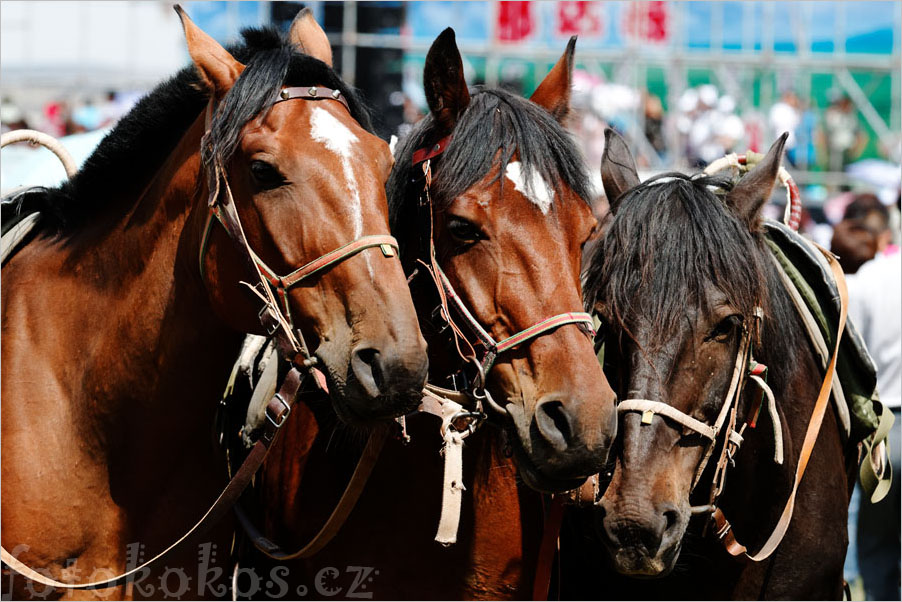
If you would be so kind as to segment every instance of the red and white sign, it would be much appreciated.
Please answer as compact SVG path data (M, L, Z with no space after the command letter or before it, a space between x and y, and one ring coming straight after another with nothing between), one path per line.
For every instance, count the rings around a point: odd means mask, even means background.
M509 1L498 3L497 39L501 42L517 42L527 39L535 30L535 20L532 2L528 1Z
M599 2L565 0L557 3L556 36L561 37L569 37L575 35L599 37L603 34L603 25L602 8Z
M670 34L670 23L666 1L657 0L648 2L631 2L625 12L622 25L624 37L635 39L648 43L657 44L668 42Z

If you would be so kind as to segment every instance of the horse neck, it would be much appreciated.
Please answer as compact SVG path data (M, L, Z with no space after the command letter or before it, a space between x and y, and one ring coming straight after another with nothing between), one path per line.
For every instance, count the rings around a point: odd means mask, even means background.
M241 335L229 331L213 317L198 272L197 254L205 215L204 191L198 187L200 172L199 150L204 118L196 120L158 171L149 177L146 185L129 210L101 233L91 233L91 238L75 242L74 252L78 253L79 273L104 287L91 300L104 305L91 310L106 312L105 327L98 335L102 347L115 352L93 358L85 376L86 386L96 379L96 386L107 393L108 411L98 417L89 410L88 417L104 419L109 430L120 434L118 441L132 448L143 442L121 427L132 424L137 432L148 433L154 423L162 427L170 441L197 436L197 428L207 429L232 357L236 354ZM148 440L144 452L159 446L159 441Z

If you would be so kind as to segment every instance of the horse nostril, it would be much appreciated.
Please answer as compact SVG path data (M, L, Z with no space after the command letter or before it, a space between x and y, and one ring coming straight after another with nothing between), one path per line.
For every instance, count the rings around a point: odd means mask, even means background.
M555 400L539 402L536 408L536 422L540 432L556 451L562 452L566 450L572 437L572 433L570 423L562 402Z
M668 510L664 512L665 521L666 521L664 532L665 530L665 533L674 527L678 523L679 516L676 510Z
M382 390L384 385L384 376L381 361L381 355L377 349L369 348L361 348L353 351L352 366L353 370L357 379L370 395L374 397L378 396Z

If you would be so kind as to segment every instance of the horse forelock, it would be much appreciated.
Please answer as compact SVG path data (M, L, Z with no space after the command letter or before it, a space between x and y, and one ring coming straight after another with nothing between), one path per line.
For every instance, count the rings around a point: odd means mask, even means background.
M433 162L434 170L432 196L439 210L480 181L493 169L498 168L496 179L515 187L518 182L504 176L516 153L518 166L515 170L523 193L544 212L565 196L563 188L569 188L587 204L591 202L594 193L584 162L571 136L546 110L505 90L478 88L455 126L450 143L441 156ZM419 192L411 183L413 151L436 142L441 136L432 117L428 114L398 145L395 152L396 164L387 183L387 192L392 230L397 233L415 233L416 200Z
M729 181L707 177L691 177L677 173L661 175L627 192L620 201L603 239L596 249L587 272L585 296L590 309L597 301L604 305L615 326L632 337L637 324L652 324L643 343L652 349L660 348L686 324L687 312L691 304L703 312L711 312L709 287L719 289L729 303L750 320L756 306L767 306L763 244L711 189L729 189Z
M160 167L204 108L209 98L192 64L148 92L100 143L76 175L58 187L31 193L17 207L3 205L4 211L24 212L41 211L44 215L40 227L45 234L65 236L78 232L80 227L111 211L128 208L123 203L132 201L146 183L148 176ZM234 152L245 124L266 109L282 85L321 85L340 90L348 102L351 114L366 130L373 132L369 112L355 91L342 81L332 68L315 58L303 54L274 28L242 30L243 42L229 47L229 52L247 67L223 100L211 125L212 152L224 163Z

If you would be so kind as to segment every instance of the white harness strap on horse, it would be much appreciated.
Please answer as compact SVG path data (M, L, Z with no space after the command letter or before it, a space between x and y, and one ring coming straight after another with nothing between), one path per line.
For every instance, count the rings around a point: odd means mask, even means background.
M457 418L468 414L463 405L449 398L445 393L455 393L428 384L423 393L423 399L417 411L433 414L442 420L441 433L444 443L442 452L444 459L441 514L435 540L446 547L456 543L462 502L462 494L465 489L463 482L462 452L464 439L475 430L474 424L462 431L458 431L454 423Z

